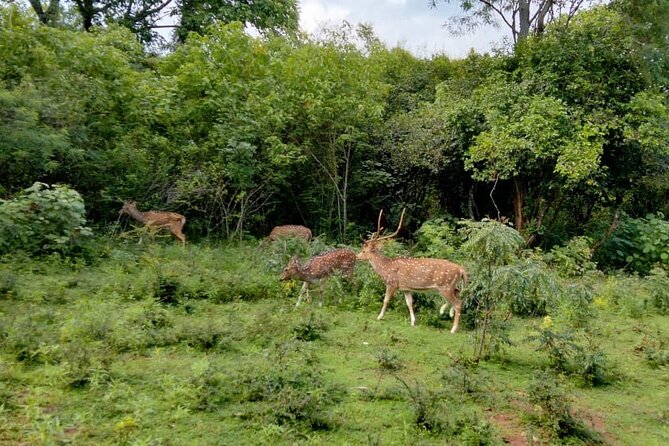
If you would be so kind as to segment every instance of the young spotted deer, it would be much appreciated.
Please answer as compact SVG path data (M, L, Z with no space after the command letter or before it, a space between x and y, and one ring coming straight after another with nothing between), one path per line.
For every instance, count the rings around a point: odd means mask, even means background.
M186 218L182 215L174 212L154 211L149 211L143 212L139 211L135 201L125 201L119 213L119 216L126 214L147 226L158 229L168 229L175 237L181 241L182 245L185 245L186 238L182 231L183 227L186 222Z
M282 238L300 238L305 240L308 242L312 239L312 231L308 228L304 226L298 225L281 225L274 227L268 237L268 241L272 242Z
M330 276L337 271L342 273L351 279L353 275L356 259L356 254L352 250L346 249L336 249L313 257L303 266L296 256L292 257L281 276L281 280L298 279L304 282L297 299L296 307L300 305L303 296L306 291L308 299L308 288L309 284L314 284L319 285L319 306L322 306L323 300L322 279Z
M380 237L382 212L380 212L377 227L377 231L369 240L364 242L361 252L357 256L357 260L368 260L374 269L381 277L386 286L386 291L381 311L377 319L383 319L388 305L397 290L404 291L406 303L410 313L411 325L415 325L416 318L414 312L412 291L436 290L448 301L439 308L442 315L450 302L454 311L454 320L451 333L457 333L462 303L459 296L458 283L462 281L464 287L467 281L467 276L463 266L441 259L404 257L400 258L386 258L379 250L382 241L395 237L401 228L404 216L403 209L397 230L391 235Z

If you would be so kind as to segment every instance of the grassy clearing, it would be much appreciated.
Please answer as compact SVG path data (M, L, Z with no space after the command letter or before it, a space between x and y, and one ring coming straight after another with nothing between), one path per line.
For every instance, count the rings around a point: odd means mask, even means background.
M376 321L383 287L366 265L360 265L353 284L337 278L328 283L324 308L313 303L294 308L299 284L277 280L290 251L306 254L325 248L317 243L311 246L276 246L259 249L255 245L217 246L128 245L103 250L104 259L89 265L54 258L36 261L14 256L0 264L0 427L0 444L91 444L207 445L217 444L502 444L506 441L539 444L626 444L661 445L669 443L667 348L669 321L653 309L653 292L642 279L619 277L579 279L596 289L594 303L589 309L590 341L605 355L607 384L586 386L578 374L559 373L544 377L552 359L531 336L536 336L547 319L513 317L505 321L512 344L479 365L468 362L474 350L474 331L464 329L456 335L449 335L450 321L435 318L434 295L417 299L418 326L410 327L404 301L398 295L383 321ZM556 312L551 323L557 326L563 323ZM558 439L560 429L571 434Z

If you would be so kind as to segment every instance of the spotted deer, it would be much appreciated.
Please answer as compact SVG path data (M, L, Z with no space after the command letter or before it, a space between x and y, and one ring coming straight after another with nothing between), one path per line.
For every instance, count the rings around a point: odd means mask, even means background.
M306 240L307 242L311 240L312 236L312 231L308 228L304 226L298 225L280 225L273 228L268 237L269 242L274 241L283 238L300 238Z
M356 261L356 254L352 250L346 249L336 249L313 257L304 265L301 264L297 256L293 256L283 271L281 276L281 280L297 279L304 282L296 303L297 308L300 304L305 291L308 299L308 290L309 284L314 284L319 286L319 306L322 306L323 302L322 280L330 276L337 271L342 273L350 279L352 278Z
M168 229L175 237L181 241L182 245L185 245L186 238L182 231L183 227L186 222L186 218L182 215L174 212L154 211L150 211L142 212L138 210L136 201L125 201L119 212L119 216L126 214L138 221L146 226L158 229Z
M415 325L416 320L414 312L412 292L417 291L436 290L448 301L440 307L440 314L444 313L449 304L452 305L454 320L451 333L456 333L459 325L462 302L459 296L458 282L466 286L467 274L463 267L450 261L441 259L404 257L398 258L389 258L382 255L379 249L383 241L395 237L401 229L404 216L403 209L397 230L392 234L381 237L381 221L383 210L379 215L377 230L370 239L364 242L361 251L357 256L357 260L366 260L370 262L372 267L381 277L386 286L386 291L381 311L377 319L381 320L384 316L388 305L397 289L404 292L406 303L410 313L411 325Z

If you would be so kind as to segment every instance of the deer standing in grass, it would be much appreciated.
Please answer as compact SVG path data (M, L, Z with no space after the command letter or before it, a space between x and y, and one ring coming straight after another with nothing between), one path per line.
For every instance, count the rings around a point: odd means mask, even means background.
M457 333L459 323L462 303L459 294L458 283L462 282L466 286L467 276L463 267L447 260L428 258L412 258L408 257L396 258L389 258L382 255L379 249L383 241L395 237L401 229L405 211L403 209L397 230L393 234L381 237L381 220L383 211L380 212L377 227L377 232L368 240L364 242L361 252L357 256L357 260L368 260L374 269L381 277L386 286L386 291L381 311L377 319L379 320L383 318L389 303L397 290L404 291L406 303L410 313L411 325L415 325L416 318L414 312L412 291L436 290L448 301L439 308L441 315L451 303L454 320L451 333Z
M308 228L304 226L298 225L282 225L274 227L268 237L269 242L275 241L282 238L300 238L306 240L307 242L311 240L312 236L312 231Z
M281 280L298 279L304 282L296 303L296 307L300 305L303 296L306 292L308 298L308 288L309 284L314 284L319 285L319 306L322 306L323 300L322 279L330 276L337 271L342 273L350 279L352 278L356 261L356 254L352 250L346 249L336 249L313 257L303 266L297 256L293 256L284 270L281 276Z
M186 218L182 215L174 212L156 211L150 211L142 212L138 210L137 205L135 201L125 201L119 213L119 216L126 214L148 227L159 229L168 229L175 237L181 241L182 245L185 245L186 238L182 231L183 227L186 222Z

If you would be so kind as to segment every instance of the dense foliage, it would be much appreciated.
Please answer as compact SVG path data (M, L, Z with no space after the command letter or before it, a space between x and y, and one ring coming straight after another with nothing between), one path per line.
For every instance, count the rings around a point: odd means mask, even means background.
M634 252L612 247L618 214L628 215L627 229L646 214L667 211L669 190L665 180L669 155L669 115L666 81L667 42L660 37L664 25L644 27L640 24L650 16L665 17L668 8L651 1L633 5L621 0L610 5L580 11L568 20L555 20L540 34L519 41L511 54L470 55L461 61L439 56L421 60L401 49L385 49L369 27L333 29L317 38L271 32L252 38L240 23L198 22L198 30L172 51L151 57L127 29L109 24L86 33L61 26L42 27L29 12L12 5L0 9L0 193L7 199L36 181L66 184L83 194L91 223L97 227L112 221L122 199L135 198L142 209L171 209L187 215L189 238L205 235L225 238L263 235L276 223L308 224L316 233L346 242L368 231L379 208L395 211L408 206L412 218L408 227L415 230L423 220L466 217L510 220L529 245L550 249L575 237L590 237L592 248L634 257ZM622 265L645 272L663 256L658 255ZM622 262L597 258L602 266L619 267Z

